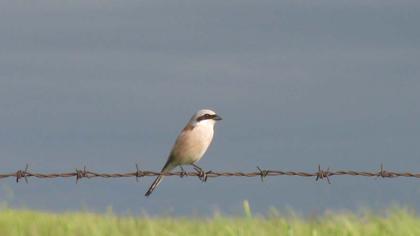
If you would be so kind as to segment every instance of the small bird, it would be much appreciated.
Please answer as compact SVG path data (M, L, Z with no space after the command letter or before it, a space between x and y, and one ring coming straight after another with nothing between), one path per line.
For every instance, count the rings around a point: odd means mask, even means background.
M180 166L183 171L182 165L192 165L202 172L202 169L194 164L202 158L212 141L214 132L214 126L216 122L223 119L213 111L208 109L202 109L197 112L189 121L178 136L166 162L161 171L161 175L156 178L144 196L149 196L160 183L163 179L165 173L167 173L177 167Z

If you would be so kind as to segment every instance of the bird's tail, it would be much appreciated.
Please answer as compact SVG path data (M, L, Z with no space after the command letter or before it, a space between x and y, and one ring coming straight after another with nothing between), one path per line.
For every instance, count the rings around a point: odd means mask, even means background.
M145 194L146 197L148 197L160 183L163 179L165 177L162 173L165 173L173 169L176 165L174 166L171 162L169 158L168 160L162 169L161 171L161 176L160 174L154 181Z
M160 183L163 180L164 176L165 175L159 175L154 181L150 187L149 188L145 195L147 197L149 196Z

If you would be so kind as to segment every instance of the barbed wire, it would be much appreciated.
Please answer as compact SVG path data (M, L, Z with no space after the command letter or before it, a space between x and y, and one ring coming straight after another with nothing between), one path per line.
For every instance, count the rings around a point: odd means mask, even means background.
M257 171L251 172L226 172L204 171L195 167L193 172L187 172L183 171L177 172L162 173L154 171L140 170L138 165L136 163L136 169L134 172L118 173L103 173L87 170L86 167L71 172L57 173L40 173L29 171L29 165L25 165L25 169L10 173L0 174L0 179L10 178L14 177L18 183L22 178L27 184L29 178L47 179L60 178L76 178L76 183L83 178L122 178L135 177L137 181L143 177L150 177L162 175L169 176L180 176L178 177L193 176L197 177L204 182L209 178L222 177L260 177L262 182L266 177L281 176L315 177L316 181L325 179L330 184L330 177L335 176L352 176L375 177L390 178L403 177L420 178L420 173L401 172L389 171L385 170L382 163L379 170L371 172L365 171L341 170L333 171L328 168L324 171L319 164L318 168L315 172L287 171L262 169L257 166Z

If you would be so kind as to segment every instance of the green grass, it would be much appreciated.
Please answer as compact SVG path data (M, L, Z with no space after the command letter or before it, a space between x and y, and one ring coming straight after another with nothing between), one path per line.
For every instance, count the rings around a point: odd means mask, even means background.
M49 213L25 210L0 209L0 235L4 236L27 235L35 236L52 235L75 235L79 236L112 235L160 235L270 235L288 235L292 236L307 235L319 236L342 235L358 235L362 236L367 235L420 235L420 218L407 210L401 209L391 210L381 216L370 213L355 214L351 213L331 213L309 218L302 218L295 216L283 217L275 214L271 216L252 216L250 209L244 204L244 216L238 217L230 217L216 216L209 218L178 218L164 217L160 218L138 217L119 217L111 213L106 214L80 213Z

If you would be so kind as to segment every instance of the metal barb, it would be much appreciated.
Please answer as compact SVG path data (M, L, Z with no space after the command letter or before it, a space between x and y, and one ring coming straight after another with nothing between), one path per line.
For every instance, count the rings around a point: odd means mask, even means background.
M143 172L139 170L139 167L137 163L136 164L136 182L139 182L139 177L144 177L144 173Z
M325 179L327 180L328 184L332 184L331 183L329 179L330 174L329 169L328 167L326 171L325 171L321 169L320 165L318 165L318 172L316 174L316 181L320 180Z
M84 166L83 170L76 169L76 184L78 183L80 179L84 178L88 178L86 168L86 166Z
M16 173L16 182L18 183L21 178L24 178L25 181L28 185L28 180L27 175L28 177L28 170L29 166L27 163L24 170L18 170Z
M259 173L261 181L262 182L264 182L264 178L267 177L267 176L269 172L268 170L262 170L258 165L257 168L258 169L260 173Z
M382 162L380 166L380 170L377 174L377 177L383 177L381 178L389 177L389 176L385 170L384 169L383 164Z

